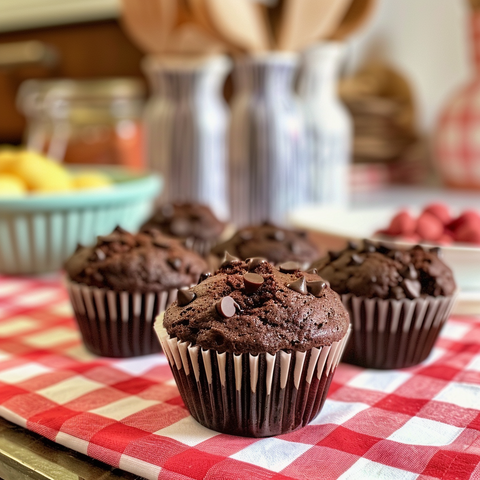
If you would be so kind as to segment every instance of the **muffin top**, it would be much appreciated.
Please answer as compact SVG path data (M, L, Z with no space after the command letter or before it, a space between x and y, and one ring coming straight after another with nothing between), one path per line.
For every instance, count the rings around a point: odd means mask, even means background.
M276 265L288 261L294 261L302 264L308 264L318 257L318 251L315 245L308 240L306 232L282 228L269 224L264 225L243 227L231 238L225 242L219 244L212 249L212 253L219 257L223 257L226 251L234 255L243 260L253 257L261 257L266 259Z
M256 354L267 352L273 354L278 351L305 351L315 347L329 345L343 338L349 326L348 315L338 295L315 273L302 272L288 264L278 268L260 258L254 258L246 262L230 257L222 265L214 276L203 276L199 284L187 290L179 290L178 300L167 309L163 323L169 335L207 349L213 349L219 352L247 353Z
M225 227L225 224L219 220L208 206L197 203L172 203L163 205L156 210L151 218L139 229L144 232L154 228L169 236L180 238L185 238L192 237L206 240L219 238Z
M425 249L419 245L404 250L393 248L365 240L359 246L351 242L346 249L338 252L331 252L325 257L313 263L311 268L316 268L321 276L329 281L333 290L340 294L345 294L349 293L370 298L393 299L399 300L405 298L412 299L427 296L449 296L455 291L456 286L451 269L440 259L440 252L439 248Z
M201 273L207 270L207 266L204 260L195 253L184 248L179 241L165 236L156 230L147 235L142 233L132 234L118 227L110 235L97 237L96 245L89 247L79 246L76 251L65 263L66 272L71 280L83 284L120 291L137 292L143 293L150 292L157 292L191 285L197 282Z

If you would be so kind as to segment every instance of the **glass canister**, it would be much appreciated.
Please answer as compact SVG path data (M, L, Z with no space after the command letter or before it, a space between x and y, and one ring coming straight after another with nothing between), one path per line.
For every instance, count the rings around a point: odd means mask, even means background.
M113 78L111 79L83 80L62 79L56 80L28 80L21 85L17 97L18 107L26 117L27 123L24 142L27 148L44 153L53 158L66 163L81 164L120 165L135 168L144 167L143 140L141 120L144 103L145 87L141 81L133 78Z
M309 198L307 168L308 162L305 155L305 137L303 117L298 99L293 89L293 82L297 69L298 57L294 54L278 52L253 55L237 60L234 72L234 84L235 90L231 108L230 149L230 190L231 214L233 222L238 226L249 224L256 224L266 221L278 224L286 223L288 212L305 203Z

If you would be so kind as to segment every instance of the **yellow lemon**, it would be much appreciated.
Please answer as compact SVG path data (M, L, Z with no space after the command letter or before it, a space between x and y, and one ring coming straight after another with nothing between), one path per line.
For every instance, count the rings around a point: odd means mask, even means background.
M0 198L11 197L18 197L23 196L27 193L27 189L25 184L22 179L14 175L9 174L5 173L0 173Z
M18 176L24 180L29 190L42 193L67 191L73 189L73 184L72 179L68 171L56 162L37 153L28 151L23 151L18 156L14 163L10 165L9 172Z
M110 178L106 175L100 172L87 171L81 173L74 176L73 180L74 188L78 189L103 188L111 186L112 182Z
M18 150L14 147L6 145L0 145L0 172L8 172L12 164L18 156Z

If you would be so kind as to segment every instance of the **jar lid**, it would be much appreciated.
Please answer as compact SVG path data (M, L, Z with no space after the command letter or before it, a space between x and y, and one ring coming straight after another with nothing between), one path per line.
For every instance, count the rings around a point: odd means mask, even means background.
M143 82L139 79L124 77L118 77L116 78L110 78L79 80L71 79L37 80L38 79L27 80L21 84L17 97L17 102L20 108L23 110L42 105L46 98L59 100L74 101L110 101L116 99L136 99L144 97L145 93L145 87Z

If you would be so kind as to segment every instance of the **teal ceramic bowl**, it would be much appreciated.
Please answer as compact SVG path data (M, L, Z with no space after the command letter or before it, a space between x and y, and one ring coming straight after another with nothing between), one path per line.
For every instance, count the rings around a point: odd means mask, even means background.
M151 213L154 198L159 194L161 187L160 177L153 175L133 174L122 169L106 168L99 169L108 174L114 183L112 187L101 189L91 189L59 194L32 194L25 197L12 199L0 198L0 274L34 274L55 271L62 268L63 263L75 250L78 243L85 245L94 243L96 236L110 233L118 225L130 231L136 231Z

